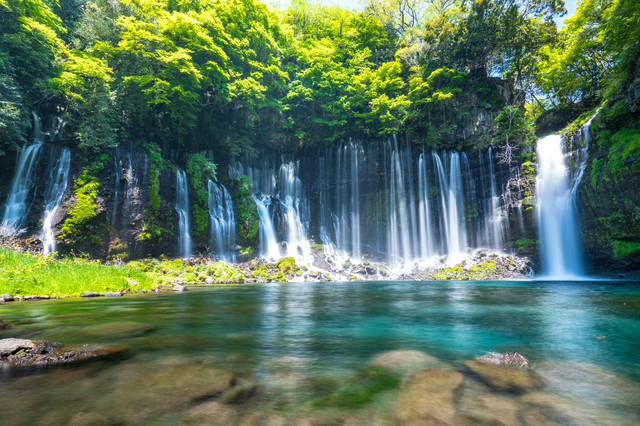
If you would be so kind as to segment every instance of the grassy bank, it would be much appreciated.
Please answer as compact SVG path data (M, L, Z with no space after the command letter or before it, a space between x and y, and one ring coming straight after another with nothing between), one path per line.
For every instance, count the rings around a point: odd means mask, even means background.
M127 290L135 291L143 289L150 289L154 287L153 279L144 272L133 268L104 265L97 261L88 261L80 259L56 259L8 250L0 248L0 294L8 293L25 295L78 296L84 291L105 292ZM139 284L138 286L130 284L127 280L133 280Z

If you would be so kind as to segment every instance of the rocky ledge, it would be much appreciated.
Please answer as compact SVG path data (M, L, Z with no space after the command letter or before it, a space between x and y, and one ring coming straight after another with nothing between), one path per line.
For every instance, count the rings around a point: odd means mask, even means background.
M96 357L116 354L126 352L129 348L118 345L93 345L69 346L49 341L39 340L33 340L14 338L8 338L4 339L0 339L0 368L7 368L20 366L41 365L71 362Z

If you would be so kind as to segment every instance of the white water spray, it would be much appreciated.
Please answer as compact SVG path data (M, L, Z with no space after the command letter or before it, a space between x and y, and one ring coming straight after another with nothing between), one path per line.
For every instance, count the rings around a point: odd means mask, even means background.
M42 239L44 248L44 254L47 255L54 253L56 250L56 242L52 227L54 219L62 200L67 187L68 177L70 166L70 149L64 148L60 157L57 161L55 167L51 168L50 178L45 191L45 198L46 208L43 223Z
M188 258L191 253L191 240L189 230L189 203L187 181L186 173L182 170L176 167L177 184L176 189L176 207L179 217L179 255L183 258Z

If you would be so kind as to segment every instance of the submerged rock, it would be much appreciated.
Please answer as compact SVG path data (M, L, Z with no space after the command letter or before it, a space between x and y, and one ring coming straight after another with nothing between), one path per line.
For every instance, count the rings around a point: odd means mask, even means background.
M11 338L0 340L0 367L3 368L19 366L51 364L76 361L93 357L125 352L128 348L118 345L88 345L71 347L48 341Z
M411 373L425 368L432 367L442 364L440 360L423 352L415 350L398 350L394 351L386 352L376 356L371 362L372 366L385 368L401 374Z
M408 378L402 388L396 400L396 415L403 424L421 425L430 424L457 424L456 419L455 398L454 393L464 380L464 376L459 372L437 368L431 368L417 372Z
M173 291L182 292L187 291L187 290L186 286L178 284L173 286Z
M11 328L13 327L9 324L3 321L1 317L0 319L0 330L6 330Z

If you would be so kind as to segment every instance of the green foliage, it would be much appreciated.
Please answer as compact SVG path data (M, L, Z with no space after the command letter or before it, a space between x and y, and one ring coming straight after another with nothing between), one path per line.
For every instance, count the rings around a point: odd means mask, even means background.
M507 105L500 112L496 119L496 125L497 135L503 142L517 146L526 147L535 145L536 138L533 126L526 119L525 110L519 106Z
M177 279L182 282L189 283L228 284L237 284L244 283L244 275L232 265L220 262L192 266L182 261L182 259L176 259L161 261L154 260L136 261L127 263L127 267L136 269L144 272L157 283L161 285L168 285Z
M105 292L127 290L134 291L153 288L153 280L143 272L130 268L103 265L98 261L89 261L78 258L67 258L58 260L50 256L46 257L11 251L0 248L0 292L24 295L77 296L86 291ZM127 280L134 280L139 286L131 285Z
M85 238L90 232L90 221L97 216L97 207L96 200L101 184L97 178L89 174L89 170L85 168L80 176L75 181L74 191L75 199L75 204L69 208L67 217L61 226L62 235L65 237L71 237L79 240Z
M612 241L612 245L615 257L625 257L631 255L640 251L640 242L618 241Z
M488 260L480 264L472 266L466 269L461 265L457 265L450 268L443 269L430 275L430 279L441 280L474 280L485 279L489 277L497 271L497 267L494 260Z
M236 180L232 182L232 188L235 194L235 203L237 212L238 234L237 234L239 241L250 244L257 243L257 239L259 228L259 216L257 206L253 194L253 183L250 177L246 176L239 176Z
M191 154L188 158L186 170L193 192L192 201L193 199L193 211L196 227L196 231L202 238L206 237L207 233L209 220L208 197L208 189L207 182L209 178L216 180L216 166L207 160L205 156L201 154Z

